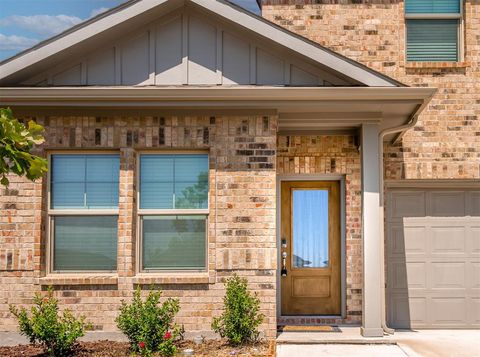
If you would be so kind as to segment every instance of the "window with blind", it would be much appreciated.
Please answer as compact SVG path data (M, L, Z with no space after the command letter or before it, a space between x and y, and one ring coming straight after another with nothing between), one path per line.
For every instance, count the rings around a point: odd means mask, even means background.
M407 61L452 62L459 61L460 53L460 36L461 14L462 9L460 0L406 0L405 6L406 28L406 52Z
M208 154L141 154L140 159L139 192L139 218L141 234L141 271L170 270L205 270L206 265L208 201L209 184L208 179Z
M58 272L107 271L115 271L117 266L117 239L119 180L120 157L115 154L53 154L51 158L50 199L49 211L52 261L51 270Z

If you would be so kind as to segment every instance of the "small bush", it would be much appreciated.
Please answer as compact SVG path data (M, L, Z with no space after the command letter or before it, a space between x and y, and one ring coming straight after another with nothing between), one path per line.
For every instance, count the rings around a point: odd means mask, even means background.
M221 337L226 337L230 344L236 345L250 342L254 342L258 339L259 333L257 328L263 322L264 316L259 313L260 301L257 296L250 293L247 288L247 280L234 276L226 280L226 294L224 298L224 311L221 316L213 319L212 328L215 332L219 333Z
M18 320L21 333L29 338L30 343L42 345L45 351L51 356L64 356L70 354L75 343L78 338L84 335L87 328L91 328L91 325L85 323L85 316L76 319L69 310L65 310L62 316L59 315L58 300L53 297L53 291L50 287L46 296L36 293L34 299L34 305L31 309L30 317L25 308L18 309L18 308L10 304L10 311Z
M120 309L120 313L116 320L118 328L128 337L132 352L138 352L143 356L150 356L154 352L159 352L163 355L167 356L171 356L175 353L177 349L174 342L180 335L180 329L174 322L174 318L180 308L178 299L167 299L163 304L159 304L161 295L160 291L150 291L145 301L142 300L140 287L138 287L130 304L123 301Z

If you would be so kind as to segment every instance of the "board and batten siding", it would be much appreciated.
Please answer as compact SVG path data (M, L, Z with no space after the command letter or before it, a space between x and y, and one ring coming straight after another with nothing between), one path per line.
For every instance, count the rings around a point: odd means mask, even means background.
M177 11L139 29L134 30L127 34L119 34L119 40L100 47L84 58L68 60L24 82L23 85L58 86L87 85L91 86L136 85L284 85L307 86L353 85L343 78L314 64L284 48L273 48L263 39L251 34L247 30L241 31L217 20L213 17L187 10Z

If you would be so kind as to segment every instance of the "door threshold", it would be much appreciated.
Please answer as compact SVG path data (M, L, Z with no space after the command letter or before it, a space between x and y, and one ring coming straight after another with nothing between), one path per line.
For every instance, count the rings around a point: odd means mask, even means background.
M280 318L344 318L340 315L281 315L277 317Z

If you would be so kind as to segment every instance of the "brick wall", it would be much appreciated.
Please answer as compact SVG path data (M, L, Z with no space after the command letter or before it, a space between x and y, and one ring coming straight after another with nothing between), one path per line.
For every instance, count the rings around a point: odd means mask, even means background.
M224 291L222 279L235 272L248 278L251 288L258 293L262 301L261 308L266 317L262 329L268 337L274 337L276 328L276 300L275 292L277 259L275 230L276 162L276 117L260 116L228 117L116 117L48 116L35 119L46 127L46 142L39 153L45 155L48 150L112 149L118 151L121 159L119 191L118 268L117 274L101 277L90 274L45 276L46 202L47 182L40 180L34 183L12 176L9 189L0 188L0 286L0 330L15 330L17 325L8 312L8 304L30 304L34 292L44 290L49 285L54 285L56 295L64 305L79 313L84 313L97 329L115 330L115 320L121 300L130 298L137 283L147 290L152 283L162 288L165 296L180 297L181 307L177 322L184 324L186 331L209 331L212 316L220 313ZM137 153L142 149L200 149L209 151L210 175L208 238L208 273L197 275L140 276L135 273L136 230L135 191Z
M385 146L385 173L387 179L480 179L480 0L464 0L464 63L406 63L405 58L405 38L404 1L397 0L263 0L262 12L264 17L286 28L411 86L425 86L438 88L438 92L427 109L420 117L417 126L408 132L398 144Z
M319 174L326 175L331 174L344 175L345 179L346 251L346 319L336 321L332 323L350 323L361 322L362 300L362 273L361 208L361 162L359 149L355 142L354 136L291 136L279 135L277 142L277 171L280 175L303 174Z

